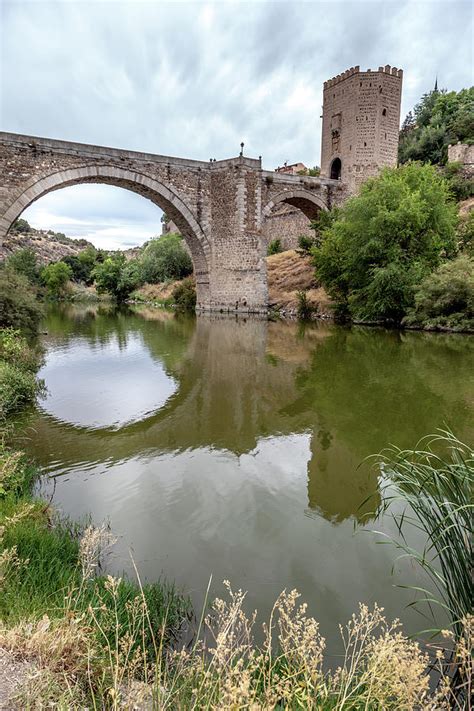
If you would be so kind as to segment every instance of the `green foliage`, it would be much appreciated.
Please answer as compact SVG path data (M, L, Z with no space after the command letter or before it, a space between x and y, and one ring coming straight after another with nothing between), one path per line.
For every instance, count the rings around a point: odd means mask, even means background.
M461 255L454 260L444 263L418 285L415 291L415 305L408 313L403 322L406 326L418 326L429 329L474 330L474 259L466 255Z
M337 301L339 311L359 320L399 322L413 303L415 287L425 275L438 266L442 259L455 253L455 229L457 218L455 206L451 202L447 185L432 166L412 163L398 168L386 168L378 178L371 179L364 184L359 195L351 198L323 234L323 246L313 251L317 275L331 297Z
M140 264L140 277L142 283L157 283L169 280L178 280L184 278L192 273L192 261L190 256L184 247L181 235L173 233L169 233L149 242L139 260Z
M320 168L319 166L315 166L309 169L308 170L308 175L312 177L318 177L320 174Z
M36 333L39 321L43 313L41 307L37 301L35 288L29 283L26 277L8 268L0 268L0 328L11 327L32 333Z
M399 154L399 162L418 161L440 164L446 163L448 145L460 142L469 142L474 140L474 87L457 92L433 91L425 94L414 109L414 115L410 113L405 120L400 133Z
M35 374L29 371L18 367L10 363L0 361L0 421L4 420L8 416L35 402L37 397L43 392L44 388L43 384L35 378Z
M21 218L18 218L13 224L11 228L11 231L15 233L26 233L32 230L29 224L25 219Z
M26 248L18 250L10 255L7 260L6 265L9 268L26 277L31 284L39 284L39 269L35 252L30 248Z
M26 370L35 372L40 364L41 357L39 347L33 347L26 338L19 330L9 327L0 329L0 360L9 363Z
M396 545L419 564L429 576L436 592L424 591L423 597L431 603L440 603L449 613L458 637L462 636L462 620L472 613L472 564L474 553L473 540L473 520L474 506L472 496L474 485L474 450L467 444L461 442L450 432L442 432L437 436L431 436L420 442L414 450L402 450L394 446L379 456L383 469L382 488L383 498L380 514L395 504L393 515L399 530L404 534L408 526L426 532L428 543L426 550L417 551L409 547L404 536L397 540Z
M459 222L457 232L458 246L460 250L474 257L474 210L471 210L466 217L461 218Z
M270 256L282 252L282 244L280 239L278 238L277 238L269 242L267 249L267 255Z
M298 238L298 244L299 248L305 252L309 253L315 245L315 238L305 235L300 235Z
M21 335L20 331L12 328L0 329L0 423L13 413L35 402L38 396L44 392L44 383L36 379L35 374L40 362L40 355L38 350L30 346L25 337Z
M194 281L192 278L187 278L175 287L172 293L172 301L176 308L181 311L194 311L196 306L196 291Z
M297 316L299 320L306 320L310 319L314 311L314 309L311 305L308 300L306 291L301 290L297 292L298 305L297 310Z
M63 261L59 261L55 263L52 263L43 268L41 272L41 279L44 285L46 286L49 296L53 298L60 298L65 295L67 285L73 274L71 267Z
M92 275L95 280L98 293L107 293L120 302L125 301L131 293L140 283L140 270L137 260L131 260L127 261L123 253L118 252L111 256L106 258L103 262L96 265L92 271Z
M312 241L312 246L317 248L321 246L323 232L331 226L337 219L340 213L339 208L333 208L331 211L319 210L317 218L311 221L310 227L314 232L314 237Z

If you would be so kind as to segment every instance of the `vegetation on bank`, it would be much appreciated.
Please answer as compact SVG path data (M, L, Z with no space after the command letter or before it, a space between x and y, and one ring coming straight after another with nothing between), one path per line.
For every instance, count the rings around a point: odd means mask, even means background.
M131 256L123 252L109 252L95 248L86 242L86 248L79 253L66 255L60 260L41 266L34 250L28 247L17 250L7 258L0 270L0 281L11 282L22 278L28 285L25 290L27 297L51 300L86 301L97 300L104 295L120 303L129 299L132 293L146 284L161 284L184 279L192 273L192 262L181 235L171 233L150 241ZM178 291L179 303L175 304L181 309L192 308L193 297L190 291L191 282L186 282L182 290ZM14 227L17 232L27 232L32 230L25 220L18 220ZM6 303L5 312L12 313L11 304ZM0 283L0 312L1 306L2 288ZM172 297L168 305L175 305Z
M474 261L469 251L469 228L458 232L458 213L446 181L433 166L408 163L398 168L387 168L376 178L369 179L362 187L359 194L351 199L331 218L325 218L328 224L322 230L320 246L313 247L312 251L317 277L335 302L338 316L361 322L374 322L442 329L470 330L472 326L472 311L474 303ZM466 279L461 289L459 279ZM449 277L456 276L455 285Z
M474 87L457 92L436 89L423 95L418 104L408 114L404 121L400 132L399 151L399 163L403 164L412 161L420 161L437 165L446 165L448 154L448 146L458 142L470 144L474 142Z

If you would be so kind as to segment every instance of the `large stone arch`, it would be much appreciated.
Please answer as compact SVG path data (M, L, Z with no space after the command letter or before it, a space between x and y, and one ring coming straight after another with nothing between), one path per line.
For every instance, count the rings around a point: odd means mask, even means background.
M271 200L263 207L262 214L264 219L269 216L276 205L283 203L299 208L310 220L314 220L321 209L327 211L328 207L324 200L319 196L308 190L296 189L283 190L273 196Z
M102 183L124 188L139 194L151 201L159 207L175 222L189 247L193 262L196 281L198 307L209 302L209 270L211 258L211 249L209 239L199 224L192 212L182 199L166 185L141 173L106 164L100 165L87 165L36 176L22 185L22 190L12 201L0 217L0 245L13 223L29 205L50 192L77 184L88 183Z

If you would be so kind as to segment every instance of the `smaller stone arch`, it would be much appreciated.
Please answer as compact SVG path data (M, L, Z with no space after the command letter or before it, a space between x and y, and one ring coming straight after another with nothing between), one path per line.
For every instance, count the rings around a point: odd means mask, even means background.
M319 196L310 191L302 189L292 189L288 190L283 190L275 195L266 205L262 210L262 214L264 219L270 215L274 207L280 203L286 203L300 209L308 219L312 220L316 219L320 210L328 211L328 207L324 200Z
M336 180L340 180L341 178L342 166L341 160L339 157L335 157L331 164L330 171L330 178Z

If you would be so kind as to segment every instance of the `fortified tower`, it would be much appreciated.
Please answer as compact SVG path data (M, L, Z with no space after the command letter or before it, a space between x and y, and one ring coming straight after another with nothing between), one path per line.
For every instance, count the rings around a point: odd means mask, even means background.
M375 71L360 72L360 66L354 67L324 83L321 164L321 176L342 180L349 194L357 192L360 186L368 177L376 175L381 167L396 165L397 160L402 82L403 70L387 65Z

